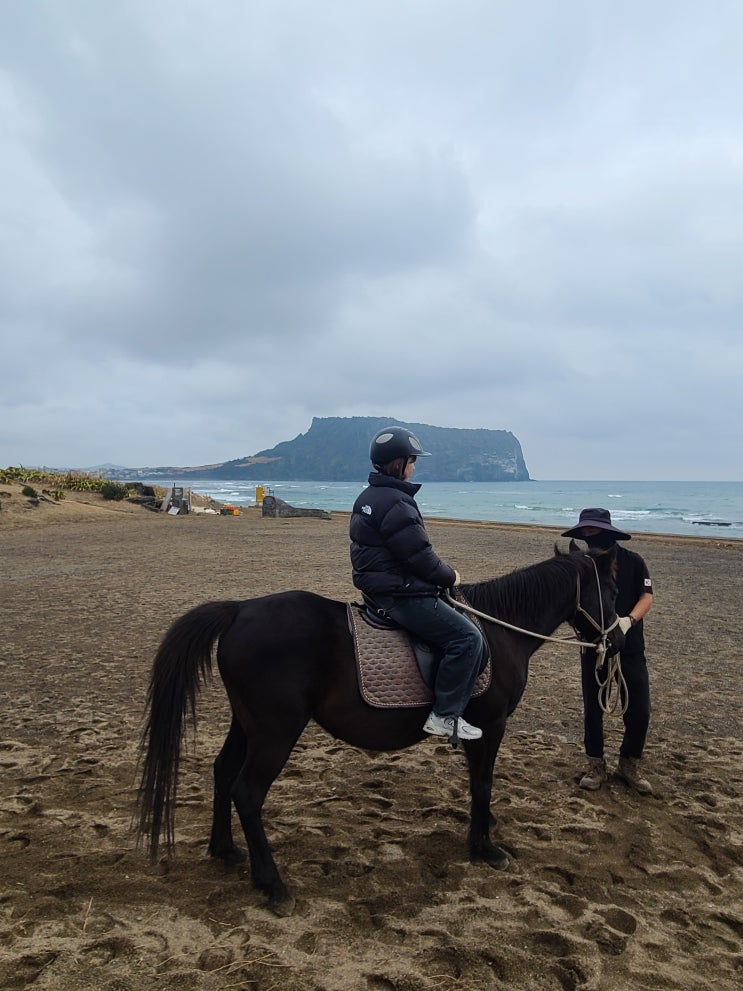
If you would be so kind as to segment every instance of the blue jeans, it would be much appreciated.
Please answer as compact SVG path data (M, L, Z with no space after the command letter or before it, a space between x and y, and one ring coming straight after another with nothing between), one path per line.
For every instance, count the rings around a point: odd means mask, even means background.
M436 675L434 687L434 711L437 715L459 717L469 702L485 654L485 645L480 631L467 617L440 598L429 596L377 596L374 600L388 615L417 638L443 651Z

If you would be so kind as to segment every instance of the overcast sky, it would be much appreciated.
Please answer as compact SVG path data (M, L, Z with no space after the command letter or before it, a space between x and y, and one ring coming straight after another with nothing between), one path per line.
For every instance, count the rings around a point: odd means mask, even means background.
M0 0L0 465L198 465L243 457L307 431L314 416L376 415L443 426L509 429L520 439L531 477L546 479L743 479L743 3L708 0L334 0Z

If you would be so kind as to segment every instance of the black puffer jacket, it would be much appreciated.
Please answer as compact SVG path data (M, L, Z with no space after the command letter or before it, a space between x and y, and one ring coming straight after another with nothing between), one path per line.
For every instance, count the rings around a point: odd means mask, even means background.
M453 587L456 578L454 569L440 560L432 547L414 497L421 486L373 472L369 477L369 485L355 501L350 523L351 557L354 585L371 598L380 595L436 595L439 589Z

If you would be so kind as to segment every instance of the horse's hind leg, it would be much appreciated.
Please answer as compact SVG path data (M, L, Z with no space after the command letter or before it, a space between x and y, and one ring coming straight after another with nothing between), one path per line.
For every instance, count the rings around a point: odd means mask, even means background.
M229 731L221 750L214 763L214 785L212 829L208 850L211 855L230 864L242 863L246 858L246 852L235 844L232 833L232 791L234 783L245 761L247 740L244 732L234 716Z
M294 898L282 881L264 830L261 813L266 796L273 782L284 766L307 720L297 728L283 728L282 737L264 732L252 737L248 744L248 755L232 788L232 798L244 831L250 856L252 884L268 896L270 907L281 916L290 914L294 906Z

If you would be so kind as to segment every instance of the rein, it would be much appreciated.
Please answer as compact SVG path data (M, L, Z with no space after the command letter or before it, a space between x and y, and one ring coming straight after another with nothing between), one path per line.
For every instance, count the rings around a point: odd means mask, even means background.
M603 602L599 593L600 624L580 604L580 577L576 576L576 604L574 617L580 614L592 625L599 635L595 642L587 642L574 638L547 636L516 626L498 618L475 609L466 603L455 600L447 589L443 594L450 605L459 610L468 613L488 622L544 641L566 646L595 649L597 654L595 673L596 681L599 688L598 699L600 707L604 713L611 714L616 710L621 698L623 704L619 714L625 713L628 702L628 691L621 669L620 657L618 653L607 661L607 676L605 680L601 679L599 672L605 662L608 645L608 634L618 626L618 616L610 626L604 628ZM596 562L591 558L598 588L600 584ZM612 687L616 683L617 687L616 692Z

